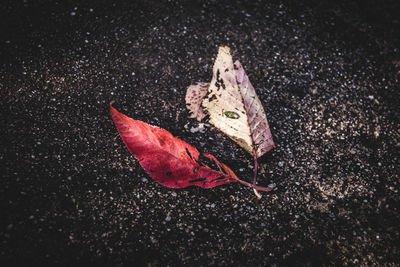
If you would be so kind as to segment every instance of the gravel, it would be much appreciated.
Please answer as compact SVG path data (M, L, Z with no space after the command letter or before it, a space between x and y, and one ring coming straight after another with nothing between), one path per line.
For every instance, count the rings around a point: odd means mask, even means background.
M400 48L399 5L396 1L349 1L307 1L303 4L292 1L257 2L215 1L182 4L174 1L8 1L0 7L3 22L0 28L1 151L2 178L0 184L0 261L3 267L20 263L63 265L133 265L137 266L192 265L395 265L399 264L399 154ZM274 185L274 190L258 200L250 189L234 183L207 190L193 187L177 190L162 187L150 178L124 146L108 114L108 103L114 99L116 108L129 116L163 128L204 152L212 154L232 168L244 180L251 181L253 159L230 140L211 126L205 127L188 117L184 102L185 88L194 82L211 80L211 69L219 45L230 45L234 57L241 61L265 108L277 147L260 159L259 185Z

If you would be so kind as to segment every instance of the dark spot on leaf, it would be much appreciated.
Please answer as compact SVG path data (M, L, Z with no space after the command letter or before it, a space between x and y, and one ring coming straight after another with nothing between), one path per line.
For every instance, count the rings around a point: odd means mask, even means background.
M193 158L190 153L188 149L189 148L185 148L186 151L189 157L193 160Z
M199 171L199 167L195 167L193 170L194 175L195 174Z
M223 113L226 117L233 119L238 119L239 117L239 115L235 112L231 111L227 111Z
M205 178L197 178L199 179L195 179L189 180L190 183L201 182L205 181L207 179Z
M217 91L220 90L221 85L224 90L226 88L224 84L223 79L220 78L220 71L218 68L217 72L215 86L217 87Z
M228 72L230 70L227 68L226 67L225 72Z
M169 171L165 174L168 176L171 176L172 174L173 173Z
M217 99L215 94L214 94L209 98L209 102L213 101Z
M236 64L234 64L234 69L237 70L238 68Z
M225 176L222 176L218 177L210 181L210 183L213 182L217 182L226 178Z
M254 144L257 146L259 146L265 142L265 140L261 140L260 142Z
M159 137L158 139L160 146L163 146L165 143L164 137Z

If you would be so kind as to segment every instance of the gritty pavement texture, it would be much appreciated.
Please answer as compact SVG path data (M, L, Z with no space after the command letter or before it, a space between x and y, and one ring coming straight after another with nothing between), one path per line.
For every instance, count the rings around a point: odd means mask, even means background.
M18 264L89 265L133 265L137 266L216 265L254 266L267 265L396 265L400 263L399 176L400 26L398 1L306 1L303 5L294 1L250 2L221 1L181 3L170 1L39 1L6 1L1 5L0 74L1 105L0 264L6 266ZM241 179L252 181L252 157L214 128L206 124L203 130L196 121L188 118L184 100L186 87L194 82L211 80L212 65L220 45L230 45L234 58L241 61L265 108L276 147L260 160L259 185L275 184L275 189L258 200L249 188L233 183L208 190L193 187L177 190L164 187L153 181L126 149L108 114L109 101L116 100L115 107L128 116L163 128L204 152L212 154L232 168Z

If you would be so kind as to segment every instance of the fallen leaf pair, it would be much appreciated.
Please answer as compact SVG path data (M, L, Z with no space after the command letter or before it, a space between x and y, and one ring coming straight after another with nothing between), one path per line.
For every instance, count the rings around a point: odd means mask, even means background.
M191 113L191 117L201 121L208 115L209 122L231 138L253 156L255 161L253 184L240 180L229 167L219 161L211 155L203 153L203 156L211 160L217 165L219 170L213 170L204 163L199 161L200 154L196 148L173 136L167 131L130 118L122 114L110 105L110 113L119 133L128 149L135 157L144 169L154 180L163 185L172 188L181 188L194 185L204 188L210 188L231 182L238 182L252 188L257 196L261 197L257 191L271 191L271 187L261 187L256 185L256 178L258 165L257 159L273 148L274 145L266 116L263 107L239 61L233 63L229 47L220 47L213 69L213 75L211 83L199 83L188 87L186 95L186 105Z

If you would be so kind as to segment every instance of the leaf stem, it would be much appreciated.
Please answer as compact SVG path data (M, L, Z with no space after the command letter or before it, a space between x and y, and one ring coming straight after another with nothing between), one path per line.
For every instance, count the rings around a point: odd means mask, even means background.
M256 183L258 168L257 153L255 149L254 150L254 164L255 164L254 168L254 172L253 185L256 185Z
M256 181L257 177L258 167L257 155L256 148L254 148L254 171L253 186L256 186ZM257 198L261 199L261 194L259 194L259 192L253 187L254 194L258 197Z
M241 180L239 179L237 179L238 182L244 185L260 191L270 191L274 188L268 187L257 186Z
M258 198L261 198L261 196L257 191L257 190L262 191L270 191L274 188L268 187L264 187L258 186L254 184L251 184L247 182L241 180L234 174L232 170L223 163L220 163L214 156L204 153L203 152L203 156L204 156L215 161L215 163L219 166L217 167L222 167L223 171L224 169L227 174L227 177L229 177L234 180L235 180L244 185L253 189L255 193ZM258 169L258 162L256 166L256 169ZM257 157L255 154L255 159L257 159ZM256 170L255 175L257 172Z

